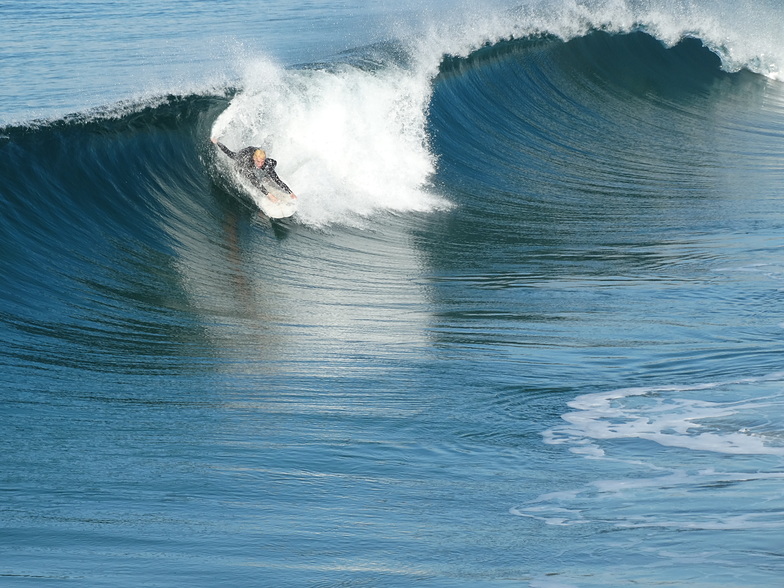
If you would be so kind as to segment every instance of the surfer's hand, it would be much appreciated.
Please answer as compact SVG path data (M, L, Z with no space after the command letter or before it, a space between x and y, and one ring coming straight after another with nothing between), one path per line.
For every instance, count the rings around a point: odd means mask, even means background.
M272 202L278 202L279 200L277 197L270 193L268 193L267 196Z
M218 140L218 139L214 137L210 137L212 138L210 139L213 144L217 144Z
M297 199L297 197L294 193L290 193L290 197L293 199Z

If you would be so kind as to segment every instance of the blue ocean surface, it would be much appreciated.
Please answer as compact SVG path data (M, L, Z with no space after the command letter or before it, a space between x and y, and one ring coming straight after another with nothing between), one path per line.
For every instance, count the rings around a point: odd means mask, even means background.
M784 16L779 2L583 0L238 2L201 0L117 2L0 1L0 559L0 586L435 586L527 586L535 588L634 586L777 587L784 576ZM266 219L211 138L233 148L263 146L300 202L293 219Z

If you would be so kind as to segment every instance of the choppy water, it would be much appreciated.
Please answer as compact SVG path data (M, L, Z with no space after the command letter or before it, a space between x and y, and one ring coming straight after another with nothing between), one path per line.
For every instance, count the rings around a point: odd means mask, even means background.
M784 367L782 363L784 104L781 10L773 4L550 2L519 4L495 2L458 12L447 2L387 9L382 3L265 3L262 11L238 3L126 4L2 3L4 84L0 98L0 436L0 579L9 585L168 586L622 586L626 585L775 586L782 576ZM278 172L300 197L300 211L292 221L270 223L227 173L207 139L215 134L231 147L261 144L279 161Z

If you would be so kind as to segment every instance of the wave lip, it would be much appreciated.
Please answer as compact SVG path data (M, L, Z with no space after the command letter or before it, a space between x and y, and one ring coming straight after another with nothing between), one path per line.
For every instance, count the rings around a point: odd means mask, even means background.
M775 1L755 2L752 7L746 2L717 1L709 3L673 0L542 0L526 3L512 9L488 11L480 7L460 11L426 24L416 37L418 52L434 66L440 55L467 56L483 46L506 40L551 36L566 41L586 36L597 30L617 35L645 31L669 48L688 38L696 38L721 59L722 68L729 73L745 69L780 81L784 59L784 31L780 26L783 8Z

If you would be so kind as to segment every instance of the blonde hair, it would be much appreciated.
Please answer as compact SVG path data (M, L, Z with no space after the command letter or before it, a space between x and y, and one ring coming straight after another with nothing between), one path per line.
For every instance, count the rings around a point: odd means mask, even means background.
M256 149L253 154L253 158L258 157L265 159L266 159L266 152L262 149Z

